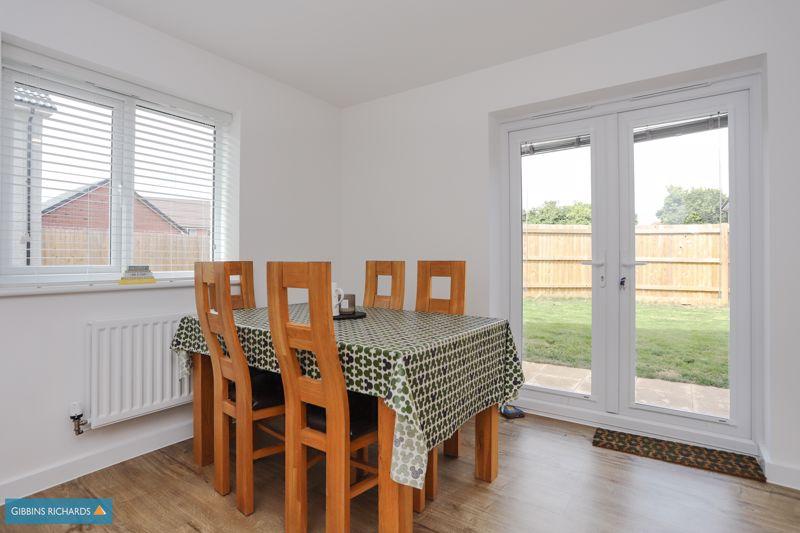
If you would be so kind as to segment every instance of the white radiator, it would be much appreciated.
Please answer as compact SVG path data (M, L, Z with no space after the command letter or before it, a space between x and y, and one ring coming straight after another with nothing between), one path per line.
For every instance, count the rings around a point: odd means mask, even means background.
M88 357L88 387L89 409L88 418L92 428L96 428L191 402L191 378L180 379L178 360L171 351L169 347L181 315L170 315L132 319L89 322L87 330Z

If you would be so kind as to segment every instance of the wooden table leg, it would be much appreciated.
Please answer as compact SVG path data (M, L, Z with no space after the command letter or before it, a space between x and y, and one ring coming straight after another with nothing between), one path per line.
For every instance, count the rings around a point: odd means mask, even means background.
M386 405L384 401L379 400L378 423L379 517L379 533L411 533L413 526L412 501L412 487L399 484L392 480L390 475L395 421L396 416L394 411Z
M425 486L421 489L412 489L413 512L420 513L424 511L426 506L426 501Z
M459 457L460 451L460 438L459 431L461 430L457 430L454 434L444 442L444 456L456 458Z
M438 493L438 447L435 447L428 452L428 461L425 476L425 486L421 489L413 489L413 510L418 513L423 512L426 506L426 500L434 501Z
M497 405L493 405L477 414L475 421L476 436L475 455L475 477L484 481L491 482L497 477L498 471L498 445L499 413Z
M438 493L438 450L436 446L433 449L429 451L428 462L425 479L425 496L427 500L435 500Z
M194 458L196 465L205 466L213 463L213 378L210 358L193 352L192 356L193 404L193 428L194 432L193 445Z

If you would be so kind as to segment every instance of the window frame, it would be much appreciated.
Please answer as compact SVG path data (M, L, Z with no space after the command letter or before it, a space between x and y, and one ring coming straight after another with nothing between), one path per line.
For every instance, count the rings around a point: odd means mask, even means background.
M34 276L38 282L59 281L72 281L77 278L121 272L123 245L120 241L119 231L115 231L115 227L121 226L126 214L126 207L122 197L114 190L122 187L123 162L114 157L115 153L124 152L123 139L119 134L122 126L119 114L124 114L125 100L93 92L58 81L36 75L40 78L41 84L37 80L36 87L53 93L107 107L112 110L111 178L111 210L109 222L109 265L85 265L13 266L12 261L12 243L9 239L0 241L0 274L3 284L15 281L22 283ZM0 181L0 217L5 227L10 227L14 220L13 198L10 192L10 177L13 172L14 156L2 149L3 171ZM31 85L24 77L28 73L20 71L12 66L3 65L2 94L3 98L12 93L16 84ZM11 119L2 121L2 135L10 139L15 122ZM38 233L41 237L41 226Z
M112 148L110 240L110 259L108 265L13 266L11 240L0 240L0 290L31 286L48 286L74 284L90 286L98 282L112 282L119 279L124 268L132 262L133 250L134 173L135 115L138 107L201 123L215 128L212 209L209 258L222 259L235 254L238 248L235 208L236 174L232 171L235 164L228 149L228 138L232 115L166 94L3 43L0 66L2 74L0 88L3 98L13 90L15 84L32 85L26 76L35 77L43 89L112 108ZM10 150L0 146L0 221L5 226L14 219L10 186L13 157ZM193 278L192 270L177 271L153 271L157 280L170 281ZM1 116L0 134L7 136L14 124L14 119L6 120Z

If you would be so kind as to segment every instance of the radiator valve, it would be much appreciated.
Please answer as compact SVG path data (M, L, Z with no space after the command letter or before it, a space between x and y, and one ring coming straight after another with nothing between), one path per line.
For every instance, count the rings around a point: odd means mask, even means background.
M81 406L79 402L72 402L70 408L70 416L69 416L73 423L73 430L76 436L84 433L83 426L89 422L83 418L83 414Z

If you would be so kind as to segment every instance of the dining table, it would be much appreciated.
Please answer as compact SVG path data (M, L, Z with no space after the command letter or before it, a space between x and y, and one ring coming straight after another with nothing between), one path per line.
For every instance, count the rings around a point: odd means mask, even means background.
M516 397L524 381L522 369L508 320L496 318L359 307L367 315L363 318L334 320L334 329L347 390L378 397L378 419L379 531L412 531L412 489L424 487L429 452L454 434L471 418L475 416L475 477L487 482L494 481L498 472L498 453L499 405ZM181 317L171 344L172 350L181 356L192 376L194 437L193 450L196 463L203 466L213 462L213 381L207 347L196 314ZM272 372L280 372L271 338L267 308L260 307L234 310L234 319L241 345L251 367ZM299 351L298 355L303 373L312 378L319 378L319 371L312 353ZM290 304L292 322L308 323L308 305Z

